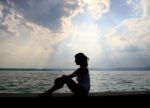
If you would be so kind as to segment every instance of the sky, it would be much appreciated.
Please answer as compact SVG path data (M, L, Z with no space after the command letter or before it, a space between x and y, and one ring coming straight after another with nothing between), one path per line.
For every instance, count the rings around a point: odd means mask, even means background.
M89 67L94 68L110 68L143 67L150 66L150 0L0 0L0 68L72 68L77 67L74 61L74 55L79 52L83 53L89 57Z

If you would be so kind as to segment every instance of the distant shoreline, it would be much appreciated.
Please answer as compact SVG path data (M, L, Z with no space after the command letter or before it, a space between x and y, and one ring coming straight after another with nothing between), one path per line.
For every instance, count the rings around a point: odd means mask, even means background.
M0 68L0 71L73 71L76 69L71 69L67 68L69 69L65 68ZM90 71L150 71L150 67L138 67L136 68L89 68Z

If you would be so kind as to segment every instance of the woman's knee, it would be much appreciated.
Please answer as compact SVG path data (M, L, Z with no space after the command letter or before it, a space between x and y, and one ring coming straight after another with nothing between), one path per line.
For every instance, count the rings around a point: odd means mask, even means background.
M76 84L75 81L74 81L70 78L69 78L65 80L66 82L66 84L71 84L72 85Z
M64 87L62 86L66 83L65 82L60 76L59 78L55 79L54 84L54 86L59 88Z
M56 84L61 82L61 78L59 77L60 78L56 78L54 82Z

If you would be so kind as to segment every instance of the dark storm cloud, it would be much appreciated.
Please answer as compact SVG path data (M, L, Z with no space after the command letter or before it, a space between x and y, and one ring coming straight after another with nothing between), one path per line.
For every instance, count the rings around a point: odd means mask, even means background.
M29 21L45 27L52 28L50 29L56 30L60 29L61 25L61 18L64 16L69 16L71 11L72 11L79 7L78 6L77 2L70 3L65 0L13 0L14 4L15 7L18 12L23 15L24 19L28 20ZM67 11L63 9L66 8L67 8Z

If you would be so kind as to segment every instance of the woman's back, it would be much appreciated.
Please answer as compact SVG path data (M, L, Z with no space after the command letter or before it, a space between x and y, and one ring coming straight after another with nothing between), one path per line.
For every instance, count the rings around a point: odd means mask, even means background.
M88 68L80 68L77 70L81 72L81 74L77 76L76 80L77 80L79 85L88 91L90 90L90 77Z

